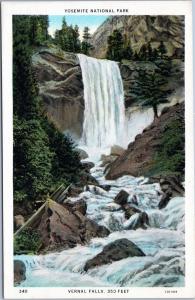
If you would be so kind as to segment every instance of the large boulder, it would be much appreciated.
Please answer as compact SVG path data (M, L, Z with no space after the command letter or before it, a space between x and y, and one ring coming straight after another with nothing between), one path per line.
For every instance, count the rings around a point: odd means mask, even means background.
M125 150L125 149L118 145L113 145L111 148L110 155L116 156L120 156Z
M126 191L122 190L116 195L115 199L114 197L114 202L122 206L126 204L128 199L129 195Z
M136 213L140 213L141 212L138 208L127 203L128 204L123 205L123 207L122 207L125 212L125 218L128 219Z
M149 222L149 218L147 213L145 212L141 212L139 213L134 213L133 220L131 218L130 221L131 221L129 225L128 226L127 225L125 229L131 230L135 230L139 228L146 229L148 228Z
M88 161L83 161L82 164L82 168L87 171L90 172L90 170L96 165L92 162Z
M88 241L92 238L96 237L100 237L103 238L109 235L110 233L110 232L105 226L99 225L94 221L89 219L86 219L85 224L85 237L86 241Z
M104 167L109 164L113 162L114 162L117 157L116 155L106 155L102 154L100 159L102 163L101 162L101 167Z
M20 260L14 260L14 284L16 284L16 285L21 283L22 281L26 280L26 267L24 263Z
M106 245L100 253L93 258L87 261L84 267L84 271L88 271L90 269L103 265L111 263L114 261L117 261L128 257L141 256L145 256L145 255L142 250L138 247L132 242L127 239L119 239Z
M88 158L88 155L86 151L80 148L76 148L76 151L79 153L80 159L84 159Z
M73 207L74 210L79 212L83 215L86 215L87 209L87 205L85 201L86 200L81 199L77 201L76 202Z
M167 175L163 175L153 176L151 177L149 182L152 183L156 183L157 181L160 185L162 193L162 196L158 206L159 206L160 209L164 208L167 205L171 198L184 195L184 188L182 184L181 183L181 179L178 175L174 174L171 174Z
M81 199L76 202L67 201L62 204L60 204L50 199L42 213L40 217L39 222L36 220L35 224L31 224L31 227L37 230L40 234L41 245L37 251L42 253L46 253L49 251L54 251L72 248L79 244L83 245L89 242L92 237L105 237L110 233L108 229L103 226L98 225L95 221L90 220L86 215L87 206L85 201Z

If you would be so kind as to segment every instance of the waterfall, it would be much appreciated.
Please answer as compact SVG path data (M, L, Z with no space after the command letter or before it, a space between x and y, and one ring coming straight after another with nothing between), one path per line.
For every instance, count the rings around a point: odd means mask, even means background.
M81 68L84 86L84 95L85 105L83 129L82 140L82 144L90 148L105 148L117 144L123 145L123 138L125 123L125 115L124 98L123 85L118 64L113 61L93 58L82 54L78 54Z

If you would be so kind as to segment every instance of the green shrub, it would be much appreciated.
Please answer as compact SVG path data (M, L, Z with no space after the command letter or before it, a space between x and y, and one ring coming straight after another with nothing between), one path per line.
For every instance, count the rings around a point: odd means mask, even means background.
M184 129L184 123L182 119L177 119L172 121L165 127L161 141L161 143L157 150L156 154L154 158L153 164L147 174L147 176L162 174L166 175L171 174L175 174L180 176L182 181L184 177L185 159L185 152L184 148L185 144Z
M39 234L34 230L30 228L26 228L18 235L14 238L14 254L32 253L36 254L41 244L41 240Z

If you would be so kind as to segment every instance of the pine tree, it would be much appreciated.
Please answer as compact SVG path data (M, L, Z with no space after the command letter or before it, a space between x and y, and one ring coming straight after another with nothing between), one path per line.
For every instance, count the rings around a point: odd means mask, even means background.
M139 61L140 60L139 56L137 52L135 52L133 56L133 58L135 61Z
M59 45L62 50L70 52L77 53L81 51L81 44L79 38L79 27L76 25L73 29L73 26L71 25L69 26L67 25L65 17L63 17L62 22L62 26L60 30L56 30L55 34L55 38L54 40L57 45Z
M14 86L13 90L14 104L14 112L18 114L18 116L28 119L32 118L38 114L39 107L38 88L34 77L32 68L31 63L31 54L29 38L29 34L31 27L29 17L25 16L14 16L13 19L13 63L13 78Z
M153 49L152 54L151 60L154 61L156 61L159 57L158 50L157 49Z
M106 57L111 60L119 61L123 58L124 44L123 37L119 30L114 30L112 34L108 38L108 45Z
M90 42L91 37L89 29L89 27L84 27L83 36L83 40L81 44L82 53L86 54L87 56L89 53L90 49L92 49L92 46Z
M78 154L74 149L74 145L70 138L66 137L56 129L53 125L49 124L47 119L42 114L40 100L38 94L37 82L32 69L31 54L32 56L31 41L32 17L24 16L13 16L13 92L14 114L14 125L13 123L14 138L14 202L22 202L23 207L31 207L32 212L34 201L39 197L41 197L62 183L66 184L71 182L75 183L79 181L80 177L80 162Z
M150 43L148 43L147 50L147 56L148 60L153 61L153 51Z
M65 16L63 16L62 23L62 30L66 30L67 26L66 20Z
M140 70L138 75L136 84L132 89L132 93L134 93L139 100L141 102L142 106L149 106L153 107L155 117L158 117L157 112L157 107L160 103L164 103L168 102L168 97L172 92L172 90L168 89L166 90L161 87L165 86L168 82L168 80L164 75L163 77L162 71L161 69L157 69L152 72L148 72L145 70Z
M161 59L165 57L165 55L167 52L166 48L163 42L164 41L161 41L159 47L158 46L158 51L160 55Z
M30 18L30 29L29 33L30 37L30 44L34 46L38 46L45 42L48 38L48 32L49 22L47 14L42 16L31 16L27 18Z
M79 33L79 29L78 25L75 25L73 33L73 37L75 52L78 53L81 51L81 44L79 38L80 34Z
M123 53L123 58L125 59L132 60L133 58L133 51L130 44L128 46L124 48Z
M29 40L30 22L29 17L23 16L13 16L13 32L14 36L13 41L13 85L14 119L14 195L15 201L34 199L39 195L46 192L51 182L51 161L52 153L49 148L47 136L41 126L39 119L39 102L37 85L32 70L30 44Z
M139 54L140 60L145 61L147 60L147 46L144 44L141 48Z
M25 201L29 200L33 203L37 197L46 193L51 189L52 177L51 173L53 153L51 151L49 147L49 142L48 138L46 134L42 128L39 119L30 120L20 119L16 116L14 118L14 198L16 202L21 201Z

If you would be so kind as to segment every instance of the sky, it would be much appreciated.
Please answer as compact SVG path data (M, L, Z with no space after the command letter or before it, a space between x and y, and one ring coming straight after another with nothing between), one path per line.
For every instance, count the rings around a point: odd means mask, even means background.
M68 25L78 25L80 30L79 31L82 38L82 36L83 30L85 26L88 26L90 29L90 33L93 34L98 27L105 21L108 16L98 15L65 15L66 21ZM62 21L63 16L51 16L50 14L49 19L49 34L53 36L54 36L55 30L57 29L61 29Z

